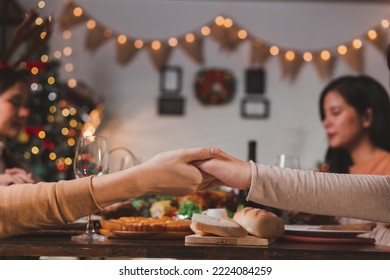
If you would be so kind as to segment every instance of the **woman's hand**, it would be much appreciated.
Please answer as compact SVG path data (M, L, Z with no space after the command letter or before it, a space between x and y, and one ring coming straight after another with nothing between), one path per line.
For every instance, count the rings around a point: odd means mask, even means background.
M178 196L192 193L213 181L215 178L203 172L193 165L191 163L193 162L207 160L216 156L221 151L217 148L194 148L192 149L184 149L166 152L158 154L148 161L134 168L137 174L137 183L136 185L141 187L145 193L172 195L178 195Z
M8 168L10 169L6 169L4 173L0 175L0 185L4 186L8 186L13 184L34 183L34 181L32 177L32 174L27 172L23 169L19 168Z
M250 187L251 181L251 168L250 163L238 159L224 152L220 151L214 158L207 160L194 162L193 164L216 179L203 187L202 189L208 189L217 186L225 185L233 188L242 189L246 189Z

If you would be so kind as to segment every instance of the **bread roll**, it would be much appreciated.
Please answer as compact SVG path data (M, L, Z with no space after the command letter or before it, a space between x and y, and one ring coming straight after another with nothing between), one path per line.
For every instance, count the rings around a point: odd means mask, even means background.
M192 224L194 229L194 232L199 231L206 233L213 234L218 236L229 237L243 237L247 236L247 231L242 227L235 221L233 219L216 217L200 214L194 214L192 217Z
M233 219L249 232L249 233L258 237L272 239L280 237L284 234L284 225L282 221L278 216L271 212L260 209L250 207L246 207L234 213Z

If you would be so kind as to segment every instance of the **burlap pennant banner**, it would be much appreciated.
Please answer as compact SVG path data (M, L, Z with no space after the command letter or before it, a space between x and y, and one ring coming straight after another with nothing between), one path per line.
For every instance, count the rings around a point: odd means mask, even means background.
M375 38L371 38L367 35L366 37L368 39L366 40L373 44L376 48L384 54L386 54L388 43L388 31L380 27L377 28L373 30L377 33L377 36Z
M319 52L313 54L313 60L312 60L318 73L320 77L321 78L325 80L330 79L333 75L334 68L336 60L335 57L330 55L324 59L325 58L321 57L321 52Z
M300 69L303 63L302 54L296 52L286 51L281 51L280 56L281 65L282 69L282 76L283 78L287 78L291 81L295 80Z
M188 41L183 37L179 39L179 44L185 52L190 57L196 62L199 64L203 64L204 60L203 51L203 38L196 35L194 41L190 42L186 42Z
M87 49L92 51L96 51L102 44L109 40L112 36L112 31L96 23L96 26L92 29L87 29L86 46Z
M152 48L152 43L150 43L149 46L149 52L153 63L155 67L159 70L164 66L166 65L169 58L171 51L171 47L167 44L169 43L161 43L160 49L156 50Z
M255 65L264 66L267 61L270 57L271 55L269 51L270 46L267 44L257 39L253 39L251 42L251 57L250 61L252 65Z
M348 50L346 54L340 56L349 66L354 72L359 73L363 73L364 71L363 52L364 47L361 47L357 49L351 45L347 47Z
M71 2L70 2L68 3L67 3L64 9L60 18L60 28L62 31L70 29L88 20L87 16L86 18L84 11L81 15L77 16L74 13L75 8L79 7L77 6Z
M136 41L129 39L128 38L126 42L121 44L117 42L117 50L116 59L119 64L124 65L125 65L131 61L138 52L138 50L139 49L135 48L134 43Z

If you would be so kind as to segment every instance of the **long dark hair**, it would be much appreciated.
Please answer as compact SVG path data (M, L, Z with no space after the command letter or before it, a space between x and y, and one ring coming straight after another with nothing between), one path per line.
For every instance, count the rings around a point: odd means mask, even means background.
M385 88L377 80L365 75L357 76L344 76L331 81L323 90L320 96L320 116L323 121L325 117L323 105L325 97L330 91L337 91L344 99L347 103L355 109L357 113L361 116L366 112L369 107L372 111L372 120L369 129L369 137L374 146L390 151L390 101L389 96ZM353 163L350 155L345 149L336 149L329 147L326 154L326 162L329 166L329 171L337 173L348 173L349 168Z
M17 70L13 68L7 67L3 67L5 68L0 69L0 96L5 91L14 85L19 82L21 82L25 85L27 77L27 72L22 70Z

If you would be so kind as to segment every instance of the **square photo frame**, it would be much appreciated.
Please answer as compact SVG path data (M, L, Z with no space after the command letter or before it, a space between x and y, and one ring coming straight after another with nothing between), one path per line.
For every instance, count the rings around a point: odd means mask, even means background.
M178 94L181 92L182 86L182 68L178 66L164 66L160 71L160 93L165 94Z

